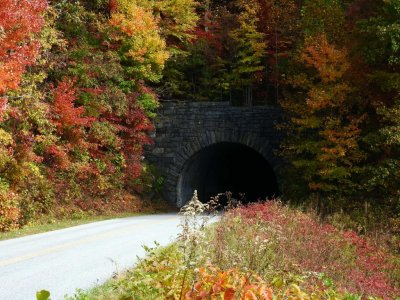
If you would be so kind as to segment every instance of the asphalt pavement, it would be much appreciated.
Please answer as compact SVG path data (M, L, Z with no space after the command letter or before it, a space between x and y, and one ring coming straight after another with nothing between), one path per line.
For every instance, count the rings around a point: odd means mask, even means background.
M82 225L60 230L13 239L0 242L0 300L27 300L36 299L35 292L44 289L51 291L51 300L63 299L66 294L72 296L77 288L87 289L104 282L115 274L133 266L137 260L137 256L144 256L144 251L142 245L153 246L155 240L162 245L166 245L174 240L179 232L180 217L176 214L158 214L154 215L138 216L104 221Z

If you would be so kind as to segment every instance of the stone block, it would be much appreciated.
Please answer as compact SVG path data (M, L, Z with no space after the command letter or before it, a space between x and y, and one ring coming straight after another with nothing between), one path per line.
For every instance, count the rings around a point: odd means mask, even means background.
M160 155L164 153L165 149L163 148L157 148L159 147L155 148L152 150L152 154L155 155Z
M180 170L194 153L210 145L220 142L226 142L239 143L256 149L274 165L280 159L273 157L274 149L279 149L279 144L284 133L276 131L275 124L281 123L281 109L270 106L242 107L233 107L227 102L206 102L166 101L158 111L158 115L155 123L156 133L154 146L146 147L145 152L146 159L157 165L166 177L165 188L165 195L171 203L175 203L177 194L176 189Z

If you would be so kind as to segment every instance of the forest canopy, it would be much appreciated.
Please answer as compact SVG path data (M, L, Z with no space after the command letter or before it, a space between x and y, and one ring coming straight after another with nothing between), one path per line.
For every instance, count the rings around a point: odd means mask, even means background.
M187 101L229 101L234 105L276 105L282 108L284 122L279 125L286 135L279 154L287 164L281 175L283 196L293 202L313 204L323 212L371 206L396 216L400 211L400 0L128 0L51 0L0 0L0 231L21 226L49 212L68 214L76 208L93 211L104 205L126 205L125 192L142 191L158 182L143 160L143 147L152 142L149 134L153 131L153 119L161 98Z

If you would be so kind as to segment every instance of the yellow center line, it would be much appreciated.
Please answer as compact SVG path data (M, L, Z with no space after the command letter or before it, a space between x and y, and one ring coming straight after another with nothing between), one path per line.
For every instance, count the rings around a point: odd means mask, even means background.
M151 221L144 223L126 226L128 228L122 229L115 229L104 233L96 234L90 237L52 247L35 252L4 260L0 261L0 267L6 266L24 261L49 254L72 248L107 238L113 236L113 237L120 236L131 231L134 226L135 231L140 228L144 227L157 225L177 218L179 217L172 217L167 219L159 221Z

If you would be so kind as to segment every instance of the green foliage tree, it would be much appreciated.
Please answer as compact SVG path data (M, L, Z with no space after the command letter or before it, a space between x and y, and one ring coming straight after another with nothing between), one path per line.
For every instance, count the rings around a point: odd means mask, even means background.
M306 0L301 10L302 17L301 22L302 32L307 36L311 36L324 32L330 42L341 43L343 44L343 40L345 37L345 31L342 29L346 26L345 21L345 12L343 6L339 0Z
M243 90L243 100L246 105L251 105L253 101L253 85L257 80L257 74L265 69L262 60L266 51L265 37L263 33L258 30L258 18L260 11L260 7L257 1L246 1L238 0L235 4L240 12L237 17L238 27L233 30L228 34L231 41L231 64L230 72L228 76L228 80L231 90L239 88Z
M345 13L344 8L338 1L322 0L320 1L305 1L301 9L302 18L298 21L302 32L302 39L297 41L298 50L292 51L292 58L288 66L284 89L285 96L281 103L286 115L286 120L282 128L286 129L287 137L282 147L282 154L289 164L286 176L290 179L285 186L285 191L289 197L295 198L301 201L307 200L312 202L325 212L328 206L332 209L346 205L341 200L355 197L360 189L358 177L360 173L360 163L364 160L365 155L360 148L359 143L362 133L361 129L365 116L362 110L357 110L357 89L354 85L352 77L353 71L351 53L346 49L348 37L342 32L345 25Z
M381 205L395 207L395 211L400 212L400 192L399 188L400 172L400 161L399 157L400 151L400 62L399 56L400 52L400 1L396 0L382 2L372 16L362 19L357 23L361 42L360 50L368 65L367 75L365 79L364 88L368 93L363 95L368 102L369 118L365 128L366 135L362 139L369 155L363 178L364 187L373 198L372 202L377 202Z

